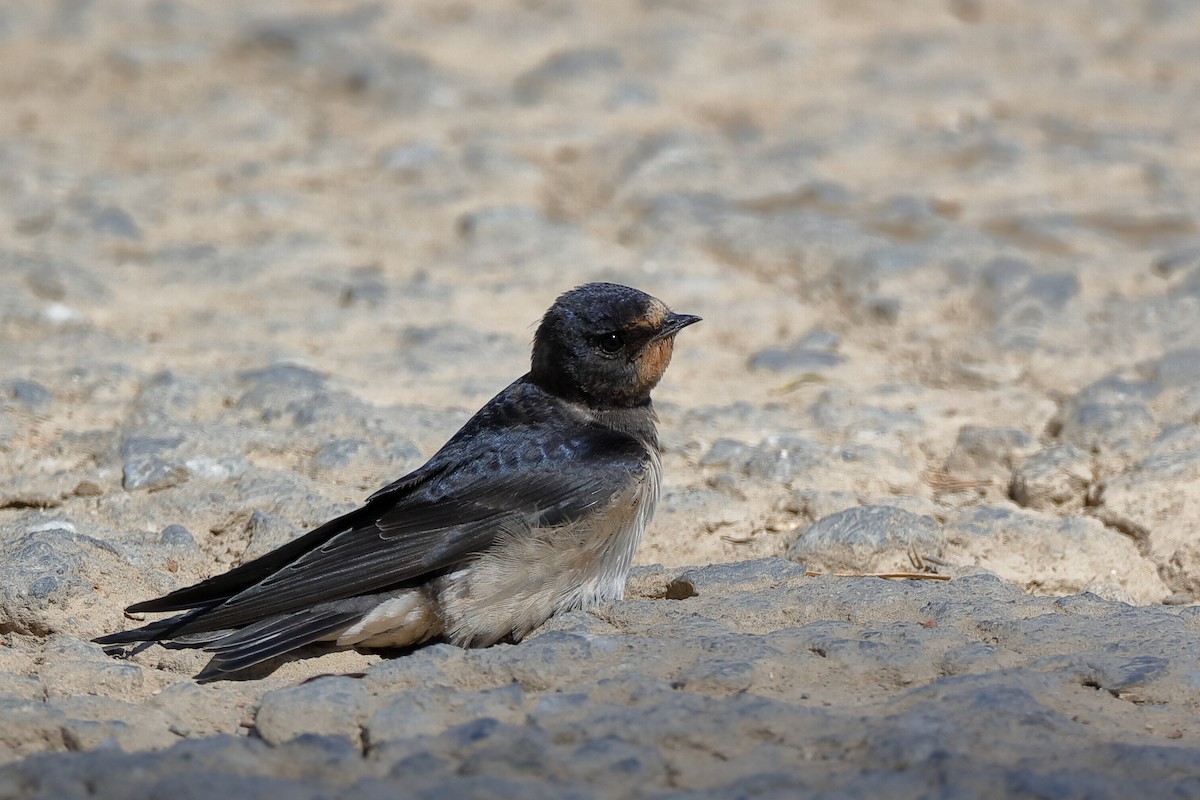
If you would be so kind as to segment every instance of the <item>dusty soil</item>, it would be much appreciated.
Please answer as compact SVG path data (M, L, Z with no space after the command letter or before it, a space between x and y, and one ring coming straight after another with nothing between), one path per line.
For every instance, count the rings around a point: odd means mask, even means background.
M0 578L0 694L27 727L0 743L0 759L20 763L42 750L151 749L221 733L283 747L290 737L255 724L266 693L323 672L397 670L379 654L309 653L245 683L195 687L200 654L152 649L125 663L109 661L86 640L125 625L124 605L215 573L301 533L421 463L486 399L526 369L533 325L558 292L591 279L630 283L706 321L684 332L658 392L667 489L637 562L672 569L779 557L821 573L913 572L955 577L910 588L924 599L893 619L876 603L877 579L839 578L865 607L863 625L914 624L944 591L964 604L989 573L1025 596L1092 598L1123 643L1145 637L1172 682L1187 670L1200 577L1200 16L1190 2L930 3L835 3L550 3L18 3L0 11ZM940 685L914 658L889 665L891 684L868 668L827 686L821 700L879 716L901 688ZM1183 681L1154 695L1166 747L1190 747L1195 696ZM1011 658L970 666L1004 687L1006 665L1057 674L1065 649L1030 634ZM762 637L821 620L770 618L750 587L732 599L728 633ZM672 648L687 640L664 609L652 636L671 643L633 663L645 680L671 681ZM1064 757L1084 770L1091 742L1117 742L1124 717L1097 724ZM496 675L473 661L442 684L466 692L497 688ZM973 613L1000 618L1015 600L987 582ZM697 698L764 692L753 683L693 682ZM721 780L678 781L668 767L646 787L720 791ZM349 726L360 750L373 689ZM802 575L788 574L789 602L809 602ZM1180 653L1158 652L1180 624ZM992 647L985 632L961 628L965 640ZM919 794L935 779L922 772L907 789ZM802 707L800 687L772 699ZM469 714L413 734L436 736ZM577 682L564 649L562 682ZM215 747L215 764L242 757ZM853 787L834 774L823 789Z

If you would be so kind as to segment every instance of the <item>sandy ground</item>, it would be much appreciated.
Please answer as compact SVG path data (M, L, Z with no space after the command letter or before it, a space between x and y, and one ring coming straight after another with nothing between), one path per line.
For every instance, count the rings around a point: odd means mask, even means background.
M218 572L318 524L426 459L477 406L526 369L533 326L559 291L593 279L630 283L705 321L681 334L674 361L657 393L668 486L637 563L672 568L784 556L814 571L993 574L1030 595L1093 594L1113 602L1178 610L1200 594L1200 41L1200 17L1189 2L923 3L841 3L551 3L221 3L14 4L0 11L0 523L5 555L0 688L17 696L73 696L95 687L102 658L81 641L124 625L124 605ZM100 693L136 705L181 688L203 658L152 649ZM243 684L213 691L191 734L244 733L265 689ZM381 657L342 651L280 665L272 687L324 672L380 667ZM52 736L4 755L90 747ZM156 734L122 747L163 747Z

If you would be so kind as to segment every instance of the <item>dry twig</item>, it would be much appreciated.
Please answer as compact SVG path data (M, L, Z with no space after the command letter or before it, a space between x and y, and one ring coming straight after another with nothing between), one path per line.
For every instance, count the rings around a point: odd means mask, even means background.
M887 579L914 580L923 580L946 581L952 579L949 575L921 572L894 572L872 573L827 573L811 570L806 570L805 577L818 577L828 574L838 578L864 578L871 577Z

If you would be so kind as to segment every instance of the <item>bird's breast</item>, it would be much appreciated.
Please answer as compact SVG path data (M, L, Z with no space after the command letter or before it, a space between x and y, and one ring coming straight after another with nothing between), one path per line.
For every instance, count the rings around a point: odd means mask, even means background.
M590 608L623 598L625 584L637 547L657 505L662 479L661 461L655 449L650 449L645 468L640 475L631 475L628 485L586 516L561 526L500 532L494 545L469 564L441 579L438 594L447 639L462 646L485 646L504 639L520 640L552 615L580 608Z

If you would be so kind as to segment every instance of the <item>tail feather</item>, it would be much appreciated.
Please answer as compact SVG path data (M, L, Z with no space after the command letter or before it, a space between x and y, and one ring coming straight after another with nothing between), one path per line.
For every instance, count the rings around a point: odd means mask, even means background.
M140 627L97 637L93 641L104 646L123 645L164 640L172 638L172 634L197 617L209 610L210 606L205 606L162 620L156 621Z
M204 649L216 654L196 677L197 683L214 681L298 648L330 637L362 618L362 611L347 611L316 614L305 612L271 620L274 625L266 626L255 635L248 635L250 629L242 629ZM225 640L235 640L227 644Z
M237 651L246 652L251 648L300 632L314 625L319 625L328 619L343 616L343 612L315 612L306 611L293 614L270 618L236 630L203 648L208 652L219 654ZM357 618L362 614L354 614Z

